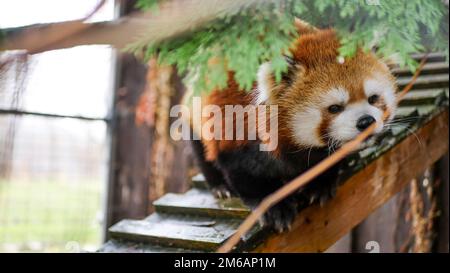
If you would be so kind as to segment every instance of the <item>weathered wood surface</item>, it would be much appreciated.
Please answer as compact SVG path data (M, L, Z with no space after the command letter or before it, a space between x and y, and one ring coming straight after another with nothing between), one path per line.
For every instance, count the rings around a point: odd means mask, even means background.
M157 212L187 213L191 213L204 216L237 217L245 218L250 212L249 208L245 207L241 200L237 198L233 198L218 200L207 191L197 189L193 189L184 194L175 194L171 193L167 194L153 203Z
M218 247L235 231L231 228L232 224L222 221L222 229L217 228L216 222L207 221L194 223L190 222L182 223L186 226L180 230L180 222L172 223L169 221L150 221L124 220L110 229L111 236L115 238L140 240L142 242L147 242L174 247L187 248L200 248L204 250L213 250ZM233 225L235 229L236 224Z
M438 220L437 227L438 227L437 234L437 241L435 245L433 250L436 252L445 253L449 253L449 154L447 150L447 154L441 159L437 165L437 174L440 180L438 191L438 203L440 210L440 216Z
M110 129L112 133L111 154L109 185L109 195L107 217L107 226L110 226L122 219L127 218L141 219L147 215L148 199L147 194L149 185L150 171L148 167L150 164L150 150L153 139L152 129L145 127L136 127L135 120L134 110L138 102L140 95L145 88L145 80L147 71L146 67L132 56L124 54L119 59L120 64L119 79L116 93L115 104L115 111Z
M417 135L421 140L422 144L418 146L416 136L411 135L381 157L350 178L343 186L338 189L337 196L321 208L317 206L310 207L301 213L295 221L290 232L272 236L255 250L259 252L321 252L325 251L377 208L386 202L403 188L409 182L446 153L448 146L448 109L437 116L417 131Z

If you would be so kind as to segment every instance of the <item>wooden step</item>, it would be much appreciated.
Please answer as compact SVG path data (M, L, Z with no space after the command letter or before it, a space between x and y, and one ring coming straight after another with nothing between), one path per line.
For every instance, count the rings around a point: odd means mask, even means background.
M402 100L401 99L400 105L403 106L424 105L424 104L439 105L445 100L446 100L446 90L448 93L448 89L427 89L423 90L416 90L412 92L408 92Z
M416 107L398 107L396 110L395 117L394 115L394 120L404 119L405 118L418 116L419 115L418 110Z
M104 253L173 253L199 252L203 252L199 250L187 249L172 247L163 246L141 242L130 241L117 239L111 239L102 246L97 252Z
M419 61L421 61L427 54L427 62L444 62L446 61L446 57L445 53L441 52L433 52L428 54L424 53L417 53L411 54L411 56L414 60Z
M433 105L422 105L418 106L411 106L399 107L398 117L406 118L407 117L411 117L411 114L410 116L406 116L405 113L417 111L419 116L421 117L425 117L430 114L435 110L436 110L437 106Z
M203 189L208 189L208 187L205 178L202 174L198 174L191 178L191 183L194 188Z
M156 245L193 249L208 251L214 250L230 236L234 233L236 226L232 227L219 229L216 222L213 226L199 226L177 223L172 223L169 221L160 221L156 222L145 220L123 220L109 229L112 238L117 239L122 239L140 242L152 243ZM222 225L228 225L228 223Z
M449 72L449 65L445 62L437 62L433 63L426 63L423 68L421 72L421 75L435 74L444 74ZM407 68L394 67L391 71L393 74L399 77L402 76L411 76L414 72Z
M172 213L196 215L200 216L233 217L244 218L249 214L250 209L244 205L240 199L236 198L232 198L220 200L216 199L209 191L194 188L183 194L179 194L169 193L154 202L155 210L162 213Z
M447 74L435 74L431 75L424 75L419 77L414 84L413 89L417 90L418 89L442 88L448 88L449 86L449 75ZM411 77L407 76L409 77L400 77L397 79L397 83L399 87L400 90L404 88L406 85L410 83L411 79Z
M154 213L144 220L154 222L161 222L183 226L205 227L209 227L221 232L234 232L242 222L242 218L221 218L205 216L198 216L174 214ZM241 243L249 244L254 243L264 234L269 231L263 229L261 225L257 224L252 229L250 232L241 238Z
M176 251L178 248L183 249L191 249L201 251L213 251L235 232L242 220L243 219L218 218L173 214L167 214L155 213L143 220L124 220L110 228L109 232L112 238L116 240L124 240L134 242L144 242L156 247L155 251L159 250L156 246L163 248L170 248ZM258 224L241 241L247 244L258 238L258 235L265 232Z

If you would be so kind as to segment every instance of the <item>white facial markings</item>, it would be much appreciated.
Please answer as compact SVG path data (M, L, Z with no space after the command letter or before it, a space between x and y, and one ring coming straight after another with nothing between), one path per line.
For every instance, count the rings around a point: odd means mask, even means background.
M293 133L293 139L301 146L307 147L310 146L319 147L324 145L321 140L321 139L317 134L317 130L316 130L321 123L322 122L322 118L320 109L316 107L307 107L301 111L295 113L290 124L291 124L292 128L291 129Z
M348 141L356 137L360 132L356 126L358 119L365 115L369 115L373 117L377 122L381 121L383 113L380 109L371 105L367 102L360 102L347 105L344 111L340 114L331 122L330 129L330 136L336 140L344 142ZM380 133L383 128L383 124L379 124L376 128L374 133Z
M364 91L367 97L367 98L374 94L378 95L383 98L383 99L386 104L387 108L391 111L390 113L389 120L393 118L395 114L396 102L395 90L393 85L391 81L387 79L380 74L376 74L373 78L366 79L364 83Z
M271 67L270 62L267 62L260 65L257 75L257 96L255 102L255 104L261 104L267 101L270 97L271 88L269 80L270 78L271 71Z
M299 145L309 147L309 146L320 147L324 146L322 138L318 133L318 129L322 122L322 110L333 104L344 105L349 101L349 96L348 91L340 87L331 89L327 92L316 102L311 102L311 104L300 111L296 112L293 117L291 122L292 126L293 138Z
M327 92L321 97L320 102L321 106L326 108L327 107L333 105L333 104L342 105L344 106L349 100L349 94L347 90L343 88L339 87L331 89Z
M383 110L368 103L368 98L372 95L377 95L381 97L391 112L391 119L394 115L396 104L395 89L391 81L380 74L376 74L375 77L367 79L364 83L364 90L366 98L358 102L349 103L350 96L348 91L344 88L340 87L332 88L322 96L315 102L293 115L292 122L292 130L295 141L302 146L310 146L321 147L325 145L323 142L322 137L318 135L318 129L322 122L323 117L322 112L330 106L334 104L344 106L344 110L340 113L336 114L331 120L328 130L328 136L332 139L344 143L353 139L360 133L357 127L358 120L362 117L366 115L373 117L378 124L375 129L374 134L381 133L385 124L382 120Z

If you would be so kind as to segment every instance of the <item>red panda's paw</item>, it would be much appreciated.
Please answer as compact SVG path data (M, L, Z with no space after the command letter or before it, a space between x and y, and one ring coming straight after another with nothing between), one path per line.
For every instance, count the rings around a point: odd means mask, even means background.
M292 199L291 198L282 201L268 210L263 217L262 222L263 225L271 228L275 230L276 232L281 233L290 230L293 222L297 214L297 203Z
M335 197L337 190L338 184L337 186L337 181L333 181L335 182L328 184L330 185L317 185L304 192L303 195L307 200L307 206L311 205L312 204L317 203L321 206L324 206L325 203L334 197Z
M219 185L211 188L211 191L216 198L223 199L227 199L232 197L231 191L229 190L227 186L223 185Z

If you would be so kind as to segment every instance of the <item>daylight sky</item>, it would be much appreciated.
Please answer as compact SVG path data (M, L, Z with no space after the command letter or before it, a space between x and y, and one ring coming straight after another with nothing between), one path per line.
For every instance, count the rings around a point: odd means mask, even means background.
M6 28L41 23L56 22L61 21L78 19L88 14L95 6L98 0L0 0L0 28ZM113 7L113 0L108 0L102 9L96 15L94 20L101 21L108 20L112 18L114 10Z
M103 117L107 114L109 100L111 92L112 58L112 50L107 46L82 46L70 49L52 51L35 55L31 57L28 77L22 104L25 110L40 112L73 115L83 115L97 117ZM79 19L91 12L98 2L97 0L0 0L0 28L7 28L40 23L45 23ZM97 12L93 20L98 21L111 20L114 16L114 0L108 0L101 10ZM6 108L9 103L15 79L14 75L10 75L8 88L7 92L3 92L4 98L0 98L0 107Z
M29 63L29 71L22 98L21 109L36 112L69 115L78 115L103 118L107 115L112 89L112 71L113 52L110 47L104 46L81 46L70 49L58 50L46 52L31 56ZM80 19L91 12L99 0L0 0L0 28L8 28L40 23L46 23ZM17 82L14 71L9 71L5 89L0 94L0 107L6 109L11 108L11 102L12 94ZM75 121L71 122L60 118L57 122L60 130L83 137L85 129L79 126ZM114 0L109 0L92 20L97 21L111 20L114 16ZM40 131L44 129L35 122L29 123L26 118L17 130L33 130ZM91 130L99 139L104 138L104 126L98 126Z

